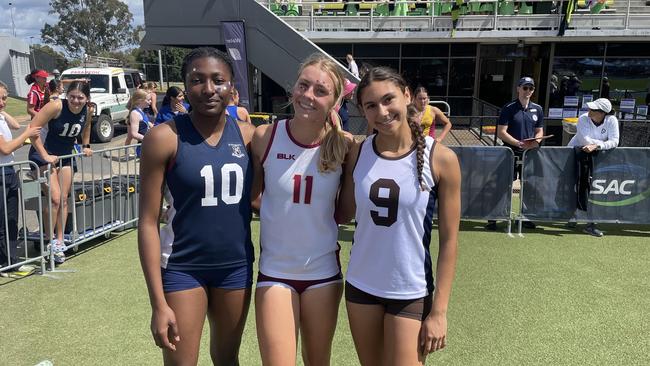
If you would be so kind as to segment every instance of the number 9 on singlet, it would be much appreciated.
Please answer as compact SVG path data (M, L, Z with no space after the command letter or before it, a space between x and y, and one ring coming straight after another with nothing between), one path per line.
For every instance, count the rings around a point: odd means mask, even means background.
M222 184L221 195L221 200L226 204L235 204L239 203L242 197L244 176L243 171L240 165L233 163L223 164L221 168L221 180ZM214 196L214 178L212 165L205 165L200 171L201 176L204 178L205 188L205 192L204 196L201 200L201 206L217 206L219 199ZM231 192L231 188L234 184L234 192Z

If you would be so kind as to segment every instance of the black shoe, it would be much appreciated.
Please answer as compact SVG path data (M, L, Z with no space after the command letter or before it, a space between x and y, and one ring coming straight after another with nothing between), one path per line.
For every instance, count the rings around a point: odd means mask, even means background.
M536 229L536 224L534 222L530 221L523 221L522 224L524 228L531 229Z
M491 231L495 231L497 230L497 226L496 221L488 221L484 228L487 230Z

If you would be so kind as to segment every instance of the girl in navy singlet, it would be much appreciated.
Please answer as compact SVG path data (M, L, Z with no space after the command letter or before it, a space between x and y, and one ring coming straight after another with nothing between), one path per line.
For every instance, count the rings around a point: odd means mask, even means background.
M43 189L45 193L51 192L52 212L48 213L45 204L44 213L45 220L44 225L49 240L53 235L49 227L54 225L54 237L51 242L51 248L54 253L56 262L61 263L65 260L64 252L65 248L63 238L67 215L67 208L68 196L72 182L72 158L66 158L59 160L59 156L72 154L75 141L81 136L84 155L89 156L93 153L90 147L90 130L94 106L90 101L90 88L87 82L75 81L69 84L66 94L66 99L54 100L44 106L32 121L32 125L39 127L47 126L48 131L43 142L40 137L34 138L29 153L29 159L38 165L42 173L50 166L50 188L44 185ZM55 223L51 224L47 222L48 218L57 218Z
M278 121L271 125L263 125L256 129L253 146L256 185L264 186L260 211L260 261L256 293L256 314L259 345L264 365L294 365L296 361L298 333L302 342L302 358L307 365L325 365L330 363L330 351L337 320L338 308L343 288L338 257L338 228L333 214L341 179L342 165L353 136L342 131L335 107L341 101L344 79L337 64L323 55L312 55L302 66L292 92L292 103L296 112L291 119Z
M233 95L230 103L227 108L227 112L229 116L231 116L239 122L244 122L251 123L250 116L246 108L239 106L239 93L237 89L233 88Z
M162 348L165 365L196 365L203 325L207 314L210 325L210 354L215 365L238 365L238 352L251 298L253 250L250 233L252 172L248 149L254 128L249 124L239 124L226 115L225 110L231 96L233 69L230 57L214 48L205 47L192 50L184 59L181 71L192 108L191 114L177 116L172 120L154 127L144 136L140 169L141 184L149 188L141 192L138 237L140 257L152 309L151 330L156 345ZM167 225L159 229L163 191L170 205Z
M129 141L134 139L138 142L142 142L144 136L153 125L150 121L148 116L143 110L151 105L151 96L149 92L144 90L138 89L132 95L127 105L129 109L129 120L128 133ZM136 147L136 155L140 157L141 147Z
M369 124L376 132L354 147L348 156L344 181L339 200L339 215L343 222L355 217L355 234L346 276L345 295L350 328L361 365L423 365L428 354L445 347L447 331L447 310L455 269L460 212L460 167L455 154L428 136L423 136L421 126L414 120L408 120L407 107L411 96L403 78L393 70L381 67L370 70L359 83L357 94L358 104ZM435 286L429 247L431 239L432 220L436 199L438 199L439 245Z

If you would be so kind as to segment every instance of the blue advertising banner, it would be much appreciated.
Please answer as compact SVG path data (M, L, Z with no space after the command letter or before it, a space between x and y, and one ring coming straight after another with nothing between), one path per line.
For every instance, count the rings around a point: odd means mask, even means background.
M234 61L235 86L239 93L240 99L239 104L250 111L250 97L248 88L249 84L248 75L248 66L246 48L246 44L245 29L243 21L227 21L222 23L222 27L226 49L229 54Z
M577 204L576 178L577 174L576 154L572 148L555 148L549 147L527 151L524 157L522 191L522 216L531 220L550 221L566 221L573 218L583 222L612 222L646 224L650 223L650 152L649 148L618 148L607 151L600 151L593 156L593 166L591 184L588 197L587 211L576 210Z
M461 170L461 219L483 219L506 220L510 219L512 192L514 156L511 149L506 147L478 146L466 146L462 147L450 147L457 155Z

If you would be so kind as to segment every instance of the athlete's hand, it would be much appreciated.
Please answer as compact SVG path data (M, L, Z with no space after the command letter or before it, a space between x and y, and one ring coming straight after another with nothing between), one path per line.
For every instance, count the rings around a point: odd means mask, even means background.
M169 306L164 306L166 307L152 310L151 329L153 337L157 346L161 348L166 348L172 351L176 351L176 343L180 341L180 338L174 312Z
M428 315L422 323L419 336L419 343L422 356L425 356L435 351L443 349L446 345L447 323L446 314L432 314Z
M83 148L83 150L82 151L84 155L88 157L91 156L92 156L93 152L94 151L90 148Z
M26 137L31 138L39 136L41 131L41 127L39 127L35 126L29 125L26 127L27 135Z
M56 164L56 163L58 160L58 156L47 154L47 155L43 157L44 161L51 164Z
M540 146L538 142L536 140L532 140L530 141L524 141L523 144L523 149L527 150L537 148Z
M585 152L590 153L598 149L598 145L596 144L589 144L591 145L586 145L582 147L582 150Z
M188 112L182 103L176 103L176 110L181 113L185 114Z

